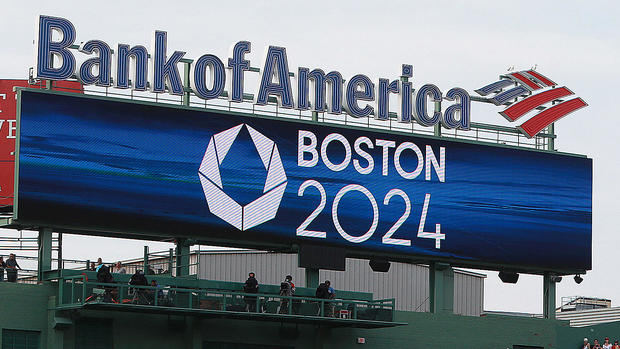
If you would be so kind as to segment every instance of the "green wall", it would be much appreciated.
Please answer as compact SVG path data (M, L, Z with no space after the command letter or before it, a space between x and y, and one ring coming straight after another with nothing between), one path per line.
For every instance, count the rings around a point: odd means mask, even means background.
M41 331L41 348L48 347L46 341L48 337L48 298L56 293L56 288L49 285L35 285L0 282L0 329L29 330L37 331ZM2 334L0 330L0 344Z
M111 335L112 349L203 348L203 341L226 343L244 343L251 345L291 347L299 349L338 348L457 348L498 349L511 348L516 345L541 346L545 348L577 348L584 337L601 339L607 336L612 337L620 333L620 322L582 328L571 328L563 321L504 316L467 317L448 314L397 312L394 320L410 324L394 328L376 329L332 328L286 323L228 319L196 318L189 316L172 316L120 311L104 311L86 310L58 313L54 310L56 288L53 284L35 285L0 283L0 328L41 331L41 348L54 348L76 349L77 332L88 333L79 325L86 319L96 326L98 322L104 324L106 319L111 320ZM245 348L241 346L216 344L204 348ZM356 343L358 337L364 337L367 343L362 346Z

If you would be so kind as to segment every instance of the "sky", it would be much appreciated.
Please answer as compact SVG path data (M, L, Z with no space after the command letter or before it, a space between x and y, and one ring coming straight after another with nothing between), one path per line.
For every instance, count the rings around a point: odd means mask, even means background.
M401 64L413 64L415 84L434 83L443 91L455 86L471 91L492 81L512 66L519 70L537 66L538 71L565 85L590 105L556 123L556 148L562 151L587 155L594 160L593 219L593 267L579 286L567 277L557 287L558 305L561 297L579 295L608 298L615 304L620 301L620 280L617 276L620 236L617 232L620 162L616 149L620 144L617 134L620 123L616 110L608 105L617 99L613 85L620 77L620 21L620 3L613 1L346 1L237 1L233 2L189 1L182 2L109 0L104 3L77 1L30 1L12 2L0 12L0 78L28 78L28 68L34 65L35 24L41 14L68 18L77 28L77 41L100 39L111 45L121 43L149 45L153 30L168 31L168 51L185 50L187 58L196 58L208 52L227 59L230 45L242 40L252 41L253 52L248 56L255 65L261 61L263 48L269 45L286 46L291 70L299 66L340 71L344 77L363 72L375 80L380 77L394 78L400 75ZM522 275L517 285L501 284L495 272L485 272L488 276L485 283L485 309L539 313L542 309L542 277ZM139 257L145 242L77 236L64 236L64 253L66 258L93 259L104 251L110 260ZM471 121L504 124L493 106L474 106ZM166 250L172 245L164 243L148 243L153 250ZM0 235L11 235L15 232L3 231Z

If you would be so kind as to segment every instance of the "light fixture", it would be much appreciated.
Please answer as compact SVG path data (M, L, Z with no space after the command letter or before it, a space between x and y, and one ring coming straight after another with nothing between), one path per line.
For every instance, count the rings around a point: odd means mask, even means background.
M574 281L578 284L580 284L583 280L583 279L578 273L576 276L575 274Z
M519 278L519 274L515 272L501 271L500 270L499 275L498 275L502 282L507 283L509 283L516 284Z
M562 278L561 276L553 275L550 276L550 281L554 283L558 283L561 282Z

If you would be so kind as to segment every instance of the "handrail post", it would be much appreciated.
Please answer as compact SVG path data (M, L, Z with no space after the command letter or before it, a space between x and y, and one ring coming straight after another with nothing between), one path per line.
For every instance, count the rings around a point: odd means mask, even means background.
M85 304L86 294L86 290L87 284L86 286L86 282L83 278L82 289L82 295L81 304L83 305Z
M59 288L58 295L57 305L62 305L64 297L64 281L65 281L61 276L58 281Z
M289 298L288 305L288 314L291 315L292 315L292 308L293 298L291 297L286 297Z
M256 304L255 312L259 313L260 311L259 312L260 302L260 296L257 295L259 294L257 294L255 302L256 302L255 306Z
M71 303L72 305L75 301L75 278L73 279L71 279Z

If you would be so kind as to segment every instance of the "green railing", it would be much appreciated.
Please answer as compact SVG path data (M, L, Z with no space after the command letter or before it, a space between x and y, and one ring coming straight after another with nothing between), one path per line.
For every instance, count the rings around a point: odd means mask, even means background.
M391 322L393 318L395 303L394 299L364 301L343 299L322 299L310 297L286 296L258 293L247 293L228 290L200 289L165 286L138 286L116 283L103 283L86 281L86 275L75 275L59 279L58 309L95 304L105 304L122 307L150 307L154 310L161 309L189 310L193 311L237 313L249 313L288 317L327 317L344 319Z

